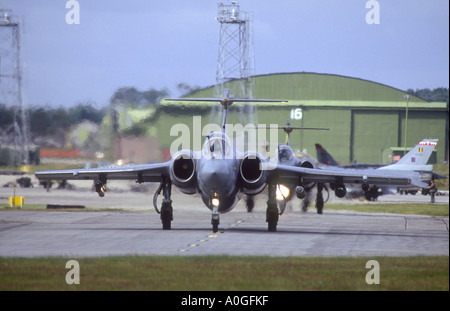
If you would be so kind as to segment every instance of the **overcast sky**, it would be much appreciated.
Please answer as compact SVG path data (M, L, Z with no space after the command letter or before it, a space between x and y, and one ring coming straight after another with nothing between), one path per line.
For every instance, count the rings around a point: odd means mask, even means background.
M163 0L78 0L80 7L80 24L66 24L66 0L0 0L0 8L11 9L13 15L20 17L23 25L23 43L22 61L24 69L24 93L27 105L71 106L79 102L94 101L99 107L107 105L114 91L121 86L132 86L142 89L168 87L174 96L178 95L175 85L180 82L203 87L215 84L216 66L218 50L219 24L215 19L217 15L217 0ZM380 24L366 23L367 0L281 0L277 1L255 0L239 0L241 10L254 12L255 74L264 74L301 71L336 74L366 79L402 89L449 87L449 0L378 0Z

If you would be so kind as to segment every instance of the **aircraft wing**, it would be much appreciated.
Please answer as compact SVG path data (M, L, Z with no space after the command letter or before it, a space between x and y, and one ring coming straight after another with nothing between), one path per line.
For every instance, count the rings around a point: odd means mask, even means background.
M270 174L277 177L282 182L292 182L294 183L300 181L304 183L318 182L323 183L354 184L357 183L361 184L365 183L379 185L416 185L420 187L426 186L426 184L422 182L414 180L406 176L392 174L388 174L388 172L369 172L365 173L364 171L356 172L347 172L340 170L312 169L310 168L296 167L278 164L275 168L271 170Z
M139 182L157 182L161 181L162 176L169 176L170 160L169 162L152 164L136 165L132 165L100 168L88 169L60 170L48 171L37 171L35 174L39 180L135 180Z
M164 100L169 101L179 101L200 102L219 102L224 103L231 102L229 103L238 102L252 102L250 103L256 102L277 103L281 102L282 103L287 103L288 101L289 100L285 100L263 99L255 99L233 98L227 98L223 99L219 98L167 98Z

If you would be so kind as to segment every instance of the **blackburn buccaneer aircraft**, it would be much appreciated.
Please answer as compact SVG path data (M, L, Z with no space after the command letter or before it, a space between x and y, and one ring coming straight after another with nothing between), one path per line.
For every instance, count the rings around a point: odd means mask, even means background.
M324 187L323 183L317 183L313 182L311 183L305 183L300 186L296 183L286 184L277 184L276 194L276 198L280 203L280 209L281 207L280 215L282 214L286 206L286 202L291 200L293 197L294 192L298 198L302 200L302 210L306 212L311 199L312 188L317 188L316 201L316 208L318 213L322 214L324 203L322 191L328 189ZM290 145L290 135L293 130L329 130L329 128L305 127L290 126L290 120L287 119L286 126L270 126L267 128L282 130L286 133L286 140L285 144L280 145L277 147L274 159L280 164L296 167L313 168L317 168L315 161L306 157L298 157L294 152ZM249 209L248 198L247 203L247 208ZM262 128L259 125L258 128Z
M384 170L367 173L318 169L313 162L288 165L278 161L276 156L273 160L263 158L257 151L249 150L243 153L238 152L226 132L226 127L228 123L228 108L235 102L256 102L263 101L276 102L272 100L232 99L227 96L223 99L177 99L177 101L197 101L220 102L223 107L224 113L221 132L214 132L207 136L201 151L183 150L176 152L169 161L163 163L105 168L70 170L41 171L36 173L36 177L41 180L68 180L73 179L94 181L96 191L100 197L105 195L107 181L116 179L129 180L134 180L139 183L146 182L157 182L161 184L155 194L154 201L162 190L163 196L161 208L156 210L160 213L163 229L170 229L173 218L173 212L171 196L171 188L173 184L186 194L200 193L204 205L212 211L212 227L214 232L218 232L219 220L219 214L229 212L244 195L256 195L267 189L268 197L266 213L266 219L269 231L276 231L279 215L279 211L276 196L277 185L295 186L297 193L302 194L310 184L315 183L322 185L326 183L332 184L337 196L342 198L346 192L345 183L361 184L364 189L374 185L396 185L401 186L414 184L419 187L428 186L420 180L420 173L414 174L410 172Z
M401 173L407 176L407 174L419 176L419 180L428 184L433 179L445 179L445 176L433 172L433 165L426 165L439 139L423 139L412 149L397 162L389 164L353 164L340 166L326 150L320 144L316 144L316 150L318 161L321 165L320 168L333 169L344 172L359 172L365 174L369 174L372 172ZM347 185L347 189L354 194L364 194L365 198L370 201L375 201L380 194L393 194L397 193L397 187L374 185L368 188L362 188L357 185ZM406 186L402 186L400 190L416 193L420 188L412 184ZM427 194L425 190L422 194Z

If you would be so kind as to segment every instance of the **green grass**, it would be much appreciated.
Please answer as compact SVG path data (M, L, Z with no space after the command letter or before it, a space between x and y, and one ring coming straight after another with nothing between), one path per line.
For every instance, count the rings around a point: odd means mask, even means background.
M66 285L65 277L69 270L64 267L69 258L0 258L0 291L11 290L197 290L256 290L273 291L322 290L438 290L449 291L449 257L408 257L404 258L390 257L360 258L338 257L290 257L286 258L272 257L242 257L220 256L188 257L130 256L126 257L77 258L80 265L80 285ZM417 204L397 204L370 203L366 204L326 204L326 210L352 210L366 212L373 212L436 215L448 215L449 205ZM380 265L380 285L368 285L365 281L365 275L370 269L365 268L366 261L376 259ZM46 211L45 205L26 205L22 210ZM105 209L87 208L82 211L104 211ZM6 205L0 205L1 210L14 210Z
M433 167L433 171L442 175L446 176L446 178L444 179L436 180L436 184L439 190L449 190L449 164L434 164Z
M363 203L359 204L325 204L325 214L327 210L346 210L362 212L381 213L413 214L421 215L438 216L449 216L449 204L413 203L401 203L397 204L391 203Z
M335 258L313 257L299 258L206 256L202 257L163 257L131 256L132 257L78 258L80 269L80 285L68 285L65 280L66 276L70 269L65 268L68 258L0 258L0 291L11 290L174 290L212 290L216 291L227 290L287 291L310 290L409 290L449 290L449 257L420 257L394 258L390 257L368 258L359 258L339 257ZM368 260L378 260L380 268L380 285L370 285L365 282L366 275L371 269L365 267Z
M371 203L349 204L341 203L337 204L333 203L334 204L325 204L325 214L327 210L345 210L361 212L383 213L413 214L435 216L449 216L449 205L443 204L419 203L401 203L397 204L377 203ZM16 207L15 209L8 206L8 204L0 204L0 210L44 211L53 211L46 209L46 205L38 204L27 204L22 208ZM119 211L123 209L111 208L112 209L103 208L87 207L84 209L62 209L65 211ZM149 211L153 211L153 209L149 209Z

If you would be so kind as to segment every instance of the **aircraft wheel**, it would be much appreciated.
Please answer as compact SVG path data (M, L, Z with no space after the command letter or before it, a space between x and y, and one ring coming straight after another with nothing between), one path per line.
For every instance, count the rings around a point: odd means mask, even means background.
M317 205L317 214L321 214L319 215L323 214L323 204L319 205Z
M217 219L213 219L212 221L212 225L213 231L214 233L218 232L218 230L219 220Z
M170 230L171 228L171 222L173 219L173 211L170 200L163 200L163 204L161 209L161 213L160 218L161 216L162 226L163 230Z
M276 199L276 184L274 183L270 183L269 186L269 197L267 203L266 217L266 221L268 224L268 231L271 232L275 232L277 228L277 225L279 216L279 212Z
M268 226L268 231L271 232L276 232L277 228L277 223L276 219L274 222L274 220L270 221L269 219Z
M246 204L247 210L250 214L253 211L254 207L254 201L253 197L250 197L250 195L247 199Z
M323 214L323 211L324 203L322 191L323 191L323 185L322 183L318 183L317 188L316 203L316 207L318 215L319 214Z
M271 232L276 232L277 228L278 218L278 214L272 213L268 213L267 217L268 227L268 231Z
M162 225L163 230L169 230L171 229L171 225L172 217L169 212L161 215Z
M276 232L277 227L277 223L275 222L269 222L268 225L268 231L271 232Z

